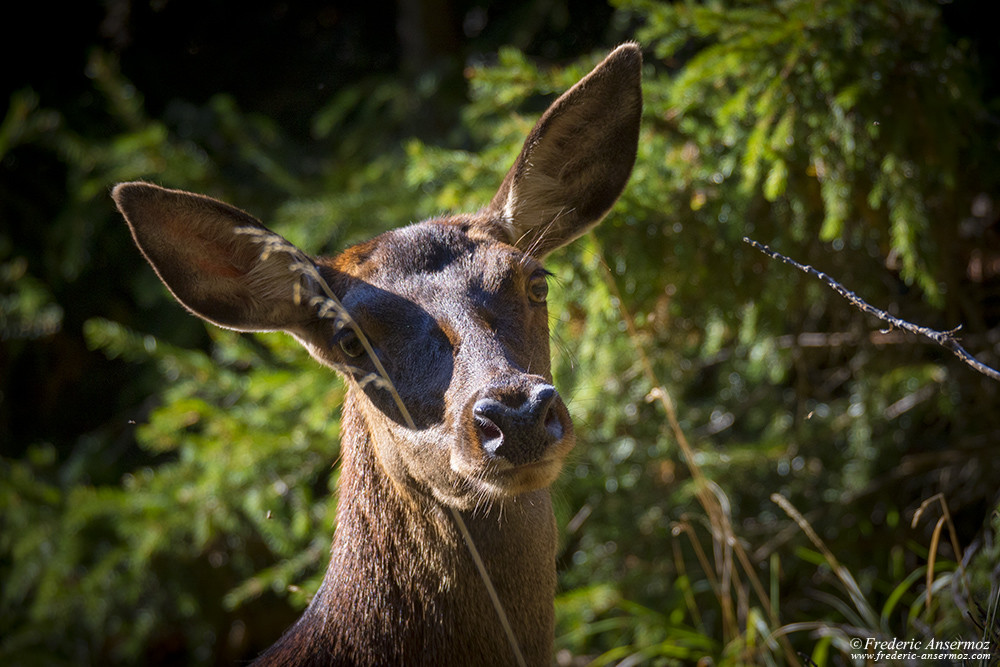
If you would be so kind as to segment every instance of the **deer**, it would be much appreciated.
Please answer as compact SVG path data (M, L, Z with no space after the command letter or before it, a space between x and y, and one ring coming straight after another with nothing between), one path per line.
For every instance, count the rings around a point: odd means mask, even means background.
M346 386L342 408L338 502L329 563L322 584L299 619L254 663L258 665L547 665L552 661L558 535L550 489L576 439L567 406L552 382L547 301L549 274L541 264L548 255L587 232L606 216L625 188L636 160L642 103L640 46L625 42L552 103L535 124L492 200L477 213L446 215L393 229L327 258L308 255L241 210L210 197L143 182L120 183L111 194L143 256L178 302L192 314L221 327L243 332L284 331L298 340L315 360L343 375Z

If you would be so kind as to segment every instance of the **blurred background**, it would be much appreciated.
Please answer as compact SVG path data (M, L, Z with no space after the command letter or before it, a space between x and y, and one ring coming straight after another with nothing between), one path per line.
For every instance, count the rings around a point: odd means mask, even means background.
M443 0L348 2L105 1L22 5L4 49L0 169L0 663L7 665L224 665L252 659L297 617L322 579L334 523L341 382L282 334L240 335L205 325L178 307L137 252L108 195L114 182L139 179L227 199L308 251L331 253L386 229L444 212L476 209L489 200L541 110L623 40L637 39L644 48L644 119L638 163L626 193L601 227L551 259L554 375L577 424L579 444L554 492L561 535L556 664L850 664L850 638L997 639L1000 584L1000 386L925 339L885 328L813 278L764 256L741 241L746 235L828 273L870 303L917 324L960 331L962 344L987 365L1000 366L1000 48L984 2L915 0L662 3L645 0L508 3Z

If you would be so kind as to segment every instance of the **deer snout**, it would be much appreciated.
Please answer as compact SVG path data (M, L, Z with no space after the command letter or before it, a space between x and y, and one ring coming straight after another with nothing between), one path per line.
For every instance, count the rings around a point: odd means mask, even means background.
M550 447L563 438L565 430L559 410L565 411L556 388L546 382L533 385L527 395L519 391L508 395L487 395L477 400L473 406L474 422L485 454L491 458L503 458L515 465L533 463L542 459Z

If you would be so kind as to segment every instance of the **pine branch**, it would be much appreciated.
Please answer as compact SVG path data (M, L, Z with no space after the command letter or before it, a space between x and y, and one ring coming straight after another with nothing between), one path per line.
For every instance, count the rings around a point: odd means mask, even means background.
M962 347L955 335L961 329L961 325L949 331L938 331L903 320L869 304L825 273L814 268L791 259L748 237L743 237L745 242L773 259L777 259L821 280L857 308L889 324L891 328L896 328L925 337L951 351L970 367L996 381L1000 381L1000 372L978 360Z

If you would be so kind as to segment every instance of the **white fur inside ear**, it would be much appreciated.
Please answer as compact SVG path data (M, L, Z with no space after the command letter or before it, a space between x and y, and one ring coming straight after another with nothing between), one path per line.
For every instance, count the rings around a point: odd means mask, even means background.
M543 160L541 169L531 164L526 171L525 177L516 182L510 189L503 210L504 223L512 244L534 250L544 238L553 233L563 233L561 217L573 209L565 205L563 194L570 186L560 181L559 164L548 155L539 155L536 160Z
M515 242L515 218L517 203L517 194L515 188L511 188L508 192L506 200L503 207L502 216L502 223L505 231L511 243Z
M255 263L246 277L246 284L255 301L265 304L280 304L284 303L297 306L309 303L310 299L318 294L314 281L304 271L296 268L296 257L278 255ZM309 260L298 260L301 267L303 262Z
M319 295L319 289L314 277L319 272L312 260L295 246L280 236L263 228L243 227L234 230L235 234L246 237L257 244L259 251L257 261L253 262L243 280L254 306L260 309L260 315L268 317L272 311L288 313L293 310L312 307L312 300Z

